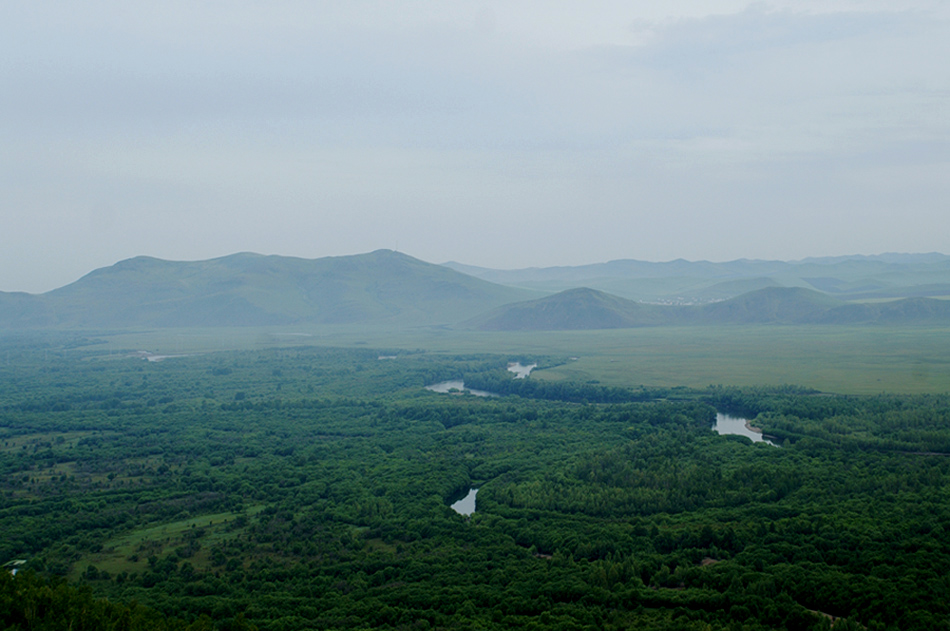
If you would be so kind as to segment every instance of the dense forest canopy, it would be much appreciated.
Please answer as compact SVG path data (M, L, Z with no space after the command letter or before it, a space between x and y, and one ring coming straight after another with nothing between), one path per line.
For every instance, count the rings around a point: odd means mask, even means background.
M950 398L942 396L841 397L802 388L621 388L515 378L505 369L510 360L538 361L540 370L564 360L554 357L467 356L373 349L296 348L183 356L154 361L6 339L0 369L0 560L18 571L0 576L0 624L17 629L64 628L62 620L84 629L425 629L430 628L697 629L950 629L950 532ZM775 447L711 431L717 410L744 415L783 445ZM423 386L455 378L500 397L432 393ZM448 505L471 488L478 488L477 510L470 518L455 513Z

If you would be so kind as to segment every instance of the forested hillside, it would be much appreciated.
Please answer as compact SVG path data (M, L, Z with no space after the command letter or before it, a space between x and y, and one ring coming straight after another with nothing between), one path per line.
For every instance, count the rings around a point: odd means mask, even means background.
M534 292L497 285L387 249L359 255L311 259L243 253L202 261L171 261L139 256L91 272L75 282L41 295L0 292L0 327L26 329L44 328L91 329L132 327L253 326L311 323L330 324L367 323L408 325L454 323L472 314L510 302L530 298Z
M950 629L950 532L950 425L948 396L841 397L797 388L630 389L512 379L508 360L537 359L541 370L561 360L547 357L457 356L364 349L298 348L169 358L159 362L76 350L46 349L7 341L0 368L0 562L25 561L0 582L2 620L13 628L56 628L65 611L94 612L81 628L304 629L817 629L852 629ZM748 415L783 446L775 447L712 432L716 411ZM429 393L423 386L450 378L497 391L497 397ZM467 518L449 507L471 488L478 488L477 511Z

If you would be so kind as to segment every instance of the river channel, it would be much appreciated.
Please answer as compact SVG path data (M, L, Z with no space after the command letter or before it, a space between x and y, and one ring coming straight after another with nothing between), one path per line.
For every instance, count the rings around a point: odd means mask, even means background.
M449 380L425 386L426 390L444 394L457 393L455 394L467 393L481 397L498 397L498 394L486 391L466 388L463 380ZM527 377L533 369L537 367L536 363L526 366L523 365L518 362L508 363L507 370L515 374L514 379L523 379Z
M722 435L731 434L749 437L753 442L762 442L774 446L779 445L764 437L761 431L750 429L747 419L717 413L716 422L712 429ZM466 516L472 515L476 509L476 502L477 488L471 488L465 497L451 504L450 508L460 514ZM464 383L461 381L446 381L426 388L437 392L464 391ZM477 396L498 396L491 393L481 391L467 390Z

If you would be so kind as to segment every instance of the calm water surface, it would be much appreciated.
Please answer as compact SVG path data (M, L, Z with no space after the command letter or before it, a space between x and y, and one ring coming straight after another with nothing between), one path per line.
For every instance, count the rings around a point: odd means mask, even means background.
M528 366L524 366L518 362L508 364L507 370L515 374L515 379L523 379L527 377L533 369L537 367L537 362Z
M451 381L446 381L426 386L425 389L439 393L449 393L454 390L467 392L475 396L488 397L497 397L497 394L485 391L466 388L463 380L453 380Z
M763 442L773 446L779 445L764 437L761 431L755 431L751 430L747 427L748 419L733 417L725 414L717 413L716 423L713 427L714 431L722 435L729 434L745 436L749 438L754 442Z
M452 504L451 508L461 515L470 515L474 513L476 509L476 496L478 489L472 488L464 498Z

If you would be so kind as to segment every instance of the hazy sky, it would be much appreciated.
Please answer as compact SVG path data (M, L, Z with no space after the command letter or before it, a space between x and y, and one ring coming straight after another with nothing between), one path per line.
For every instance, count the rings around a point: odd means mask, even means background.
M590 263L623 257L648 260L774 258L885 252L950 251L950 3L944 0L818 1L467 0L385 1L32 1L0 4L0 290L45 291L72 281L91 270L141 253L168 259L204 259L244 250L313 258L392 248L435 263L449 260L500 268Z

